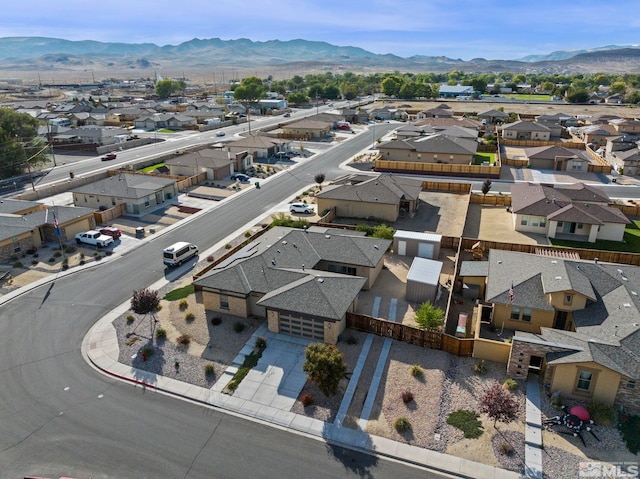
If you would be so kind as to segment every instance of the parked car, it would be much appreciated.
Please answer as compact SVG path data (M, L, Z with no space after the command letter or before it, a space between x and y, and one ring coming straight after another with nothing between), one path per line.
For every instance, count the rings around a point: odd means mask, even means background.
M291 116L290 113L288 113L288 112L284 114L283 117L288 118Z
M289 211L292 213L315 214L315 211L312 206L309 205L305 203L292 203L289 208Z
M108 161L113 160L117 158L117 155L114 153L109 153L107 154L101 158L101 161Z
M105 247L114 242L114 239L110 236L105 235L95 230L90 230L90 231L78 233L75 235L76 243L79 244L83 243L93 245L99 247Z
M121 237L123 232L119 229L112 226L105 226L107 227L103 227L98 230L101 234L105 235L110 236L115 240Z
M217 131L215 135L218 137L220 137L225 136L225 132L223 131Z
M248 175L241 173L235 173L231 175L231 180L235 180L245 183L250 181L250 177Z

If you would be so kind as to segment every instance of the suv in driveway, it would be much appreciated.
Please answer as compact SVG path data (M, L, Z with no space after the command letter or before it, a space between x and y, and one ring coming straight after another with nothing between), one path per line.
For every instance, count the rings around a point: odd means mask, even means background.
M290 213L296 213L313 214L316 212L315 211L312 206L309 205L305 203L292 203L289 208Z
M105 226L107 227L103 227L98 230L101 234L105 235L110 236L115 240L121 237L122 233L123 232L119 229L112 226Z
M231 175L231 180L236 180L243 183L246 183L250 181L250 177L248 175L241 173L235 173Z
M98 247L105 247L112 243L113 243L114 239L110 236L102 234L98 231L94 230L90 230L90 231L78 233L75 236L76 243L79 244L83 243L91 245Z

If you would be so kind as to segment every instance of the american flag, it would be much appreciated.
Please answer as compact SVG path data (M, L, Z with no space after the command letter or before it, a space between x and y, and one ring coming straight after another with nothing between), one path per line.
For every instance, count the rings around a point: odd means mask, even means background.
M61 235L60 231L59 224L57 217L55 213L55 210L53 210L54 224L56 235L59 236Z
M512 282L508 293L508 297L510 304L513 304L514 300L514 289L513 282Z

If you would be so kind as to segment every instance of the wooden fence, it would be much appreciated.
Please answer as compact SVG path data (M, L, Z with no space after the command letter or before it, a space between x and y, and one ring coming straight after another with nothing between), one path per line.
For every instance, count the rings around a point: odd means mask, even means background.
M443 182L423 181L422 186L423 190L439 191L459 193L468 194L471 190L471 184L467 183L447 182Z
M486 177L499 178L500 172L500 166L490 166L462 164L428 163L380 160L376 160L374 170L378 172L390 172L420 174L441 175L451 175L477 177L488 178Z
M366 332L427 348L441 350L459 356L472 356L474 343L474 339L462 339L442 333L427 331L406 325L364 315L352 313L347 313L347 327L357 330Z
M481 204L485 206L510 206L512 202L510 195L484 195L476 193L472 193L470 196L470 203L477 204Z
M613 203L608 205L617 208L624 214L627 216L640 216L640 205L624 205Z
M122 203L103 211L94 211L93 213L96 224L105 224L109 223L114 219L123 215L126 211L126 203Z
M637 266L640 266L640 254L636 253L574 248L561 248L552 246L529 244L506 243L491 241L481 240L481 244L484 250L496 249L519 252L535 254L537 249L541 249L565 253L567 252L576 253L584 260L597 260L601 262L625 264ZM474 238L462 238L462 249L469 249L479 240Z
M505 146L533 147L542 146L559 146L571 149L580 149L584 150L586 146L584 142L577 142L553 141L531 140L521 140L509 138L500 138L500 143Z

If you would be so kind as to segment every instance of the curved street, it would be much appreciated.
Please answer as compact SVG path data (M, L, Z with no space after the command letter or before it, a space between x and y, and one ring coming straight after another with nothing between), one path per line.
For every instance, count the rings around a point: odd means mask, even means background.
M165 272L159 257L163 247L179 239L197 243L204 250L312 182L316 172L324 172L329 180L339 174L338 164L371 144L370 136L363 133L280 175L268 179L261 190L251 189L178 228L170 230L122 256L87 269L63 276L0 305L0 461L3 477L21 477L25 475L106 478L118 477L155 478L264 477L431 477L424 470L326 444L322 442L134 386L99 374L86 363L80 352L81 340L96 320L129 298L133 290L145 287L161 278Z

